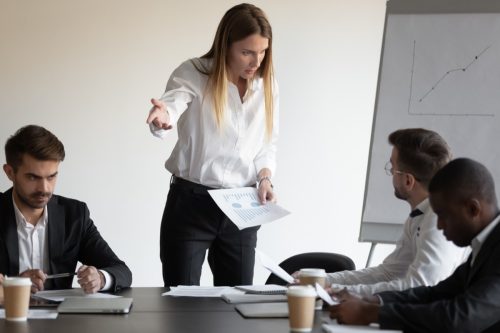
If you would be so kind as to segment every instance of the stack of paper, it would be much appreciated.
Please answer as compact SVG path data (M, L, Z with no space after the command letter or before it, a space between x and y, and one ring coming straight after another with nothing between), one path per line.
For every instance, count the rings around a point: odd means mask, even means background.
M220 297L224 294L244 294L244 292L236 289L232 287L226 287L196 286L178 286L176 287L170 287L170 291L163 293L162 296L175 296L198 297Z
M347 325L341 325L336 322L336 320L327 319L323 319L324 323L322 325L323 330L328 333L370 333L374 332L385 333L404 333L399 330L390 330L380 329L378 325L374 324L369 326Z
M30 309L28 312L28 319L56 319L58 315L57 309ZM5 311L4 309L0 309L0 319L5 319Z
M287 287L273 284L268 284L270 285L252 285L236 286L235 288L239 290L241 290L248 294L278 294L285 295L287 291Z
M34 297L45 299L50 301L61 302L67 297L74 297L97 298L116 298L122 296L119 296L107 293L102 293L86 294L80 287L75 289L50 290L40 291L34 294Z
M222 299L228 303L234 304L247 303L254 303L275 302L287 302L287 297L286 295L252 294L223 294Z

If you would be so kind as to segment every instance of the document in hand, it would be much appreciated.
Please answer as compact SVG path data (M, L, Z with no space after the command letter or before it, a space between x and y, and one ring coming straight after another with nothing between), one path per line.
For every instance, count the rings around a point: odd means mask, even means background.
M250 227L256 226L277 220L291 213L274 203L269 202L265 204L261 204L257 194L257 189L253 187L244 187L244 188L209 190L208 192L219 207L240 230Z
M264 253L257 249L255 249L255 251L262 265L267 269L285 281L289 283L293 283L294 282L294 278L277 264L268 256Z

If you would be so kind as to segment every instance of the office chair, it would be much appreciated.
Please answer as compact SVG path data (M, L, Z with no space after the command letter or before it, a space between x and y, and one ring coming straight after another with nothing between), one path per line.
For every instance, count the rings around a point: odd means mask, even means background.
M298 254L288 258L280 263L279 266L284 269L287 273L291 274L303 268L323 268L327 272L336 272L346 270L355 270L355 263L348 257L342 254L321 252L312 252L310 253L306 253ZM268 284L286 285L288 283L272 273L271 273L266 282Z

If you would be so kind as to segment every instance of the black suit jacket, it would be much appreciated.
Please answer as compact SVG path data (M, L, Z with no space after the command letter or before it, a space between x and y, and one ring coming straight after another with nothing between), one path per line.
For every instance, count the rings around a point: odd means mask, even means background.
M465 332L500 332L500 224L498 224L489 235L482 246L472 266L470 264L471 258L465 263L457 268L451 276L433 287L419 287L400 292L384 292L379 294L384 303L379 312L379 320L381 328L402 329L406 332L452 332L456 333Z
M48 209L48 222L47 226L48 238L48 252L49 262L48 273L52 274L70 272L74 272L78 261L86 265L90 265L107 272L115 279L111 290L115 292L123 288L130 287L132 280L131 272L124 262L119 259L101 236L90 217L88 208L85 203L53 194L47 205ZM0 193L0 274L15 276L19 274L19 255L17 227L12 199L12 189L4 193ZM47 280L46 289L60 289L71 288L73 277Z

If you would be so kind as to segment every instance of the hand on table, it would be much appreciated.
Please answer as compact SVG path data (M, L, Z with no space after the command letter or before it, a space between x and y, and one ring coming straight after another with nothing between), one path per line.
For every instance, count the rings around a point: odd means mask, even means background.
M46 274L42 271L39 269L28 269L20 274L21 277L27 277L31 279L32 285L31 289L31 293L35 293L39 291L43 291L44 289L44 285L46 278Z
M350 293L345 289L339 291L335 291L330 294L337 298L340 303L337 305L330 306L330 317L337 320L338 324L361 325L367 325L378 322L378 310L380 306L378 303L378 299L375 295L375 298L362 299L358 296ZM377 302L374 302L376 298Z
M89 294L97 292L103 288L105 284L105 280L104 276L98 269L93 266L82 265L78 270L77 273L78 282L85 293Z

